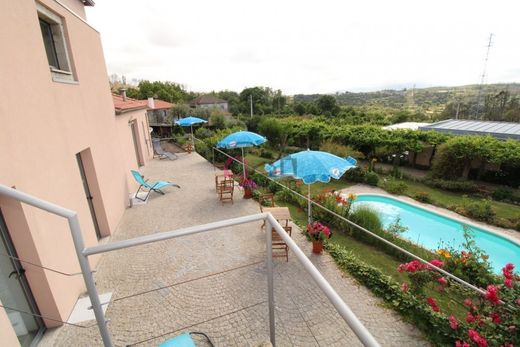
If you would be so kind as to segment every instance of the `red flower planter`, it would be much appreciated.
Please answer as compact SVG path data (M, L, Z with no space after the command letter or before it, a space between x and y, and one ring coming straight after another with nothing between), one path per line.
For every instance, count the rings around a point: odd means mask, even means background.
M250 188L244 188L244 194L243 198L245 199L249 199L252 198L252 189Z
M313 240L312 243L313 244L312 253L319 254L321 254L323 251L323 243L324 242L320 241Z

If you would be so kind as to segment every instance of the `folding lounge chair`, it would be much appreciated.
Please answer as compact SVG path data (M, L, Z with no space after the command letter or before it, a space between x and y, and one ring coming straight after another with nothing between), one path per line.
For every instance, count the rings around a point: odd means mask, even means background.
M206 334L199 332L190 332L188 333L184 333L173 338L167 340L163 342L158 346L161 347L196 347L196 345L191 337L191 335L200 335L205 337L211 347L215 347L214 346L211 340Z
M161 147L160 143L160 139L154 138L152 140L154 150L161 160L167 158L171 160L174 160L178 158L176 154L166 151Z
M141 174L135 170L131 170L132 175L135 179L140 185L135 195L135 198L145 202L152 190L160 194L164 195L164 192L161 191L161 189L170 185L175 187L180 188L180 186L176 184L166 181L147 182ZM144 199L141 198L137 195L142 187L148 189L148 193Z

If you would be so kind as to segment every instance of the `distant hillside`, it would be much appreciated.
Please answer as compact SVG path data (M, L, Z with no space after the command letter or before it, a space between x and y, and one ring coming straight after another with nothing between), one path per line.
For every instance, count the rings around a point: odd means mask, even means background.
M418 107L427 110L433 108L437 109L442 108L451 102L459 102L468 104L475 103L478 95L479 85L465 85L467 86L445 87L437 87L410 89L394 90L385 90L373 92L362 92L358 93L348 92L336 93L335 96L338 103L342 105L361 106L379 106L396 108L407 107ZM485 96L497 94L501 91L505 91L509 92L511 96L520 96L520 83L513 83L511 84L489 84L483 86L481 102L484 102ZM319 94L307 95L298 94L294 96L294 102L305 102L317 100L320 96Z

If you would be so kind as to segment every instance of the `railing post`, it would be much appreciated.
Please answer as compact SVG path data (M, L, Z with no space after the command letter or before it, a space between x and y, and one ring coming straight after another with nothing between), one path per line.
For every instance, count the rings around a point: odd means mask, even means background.
M105 347L113 347L112 338L107 326L107 322L104 315L94 280L87 256L83 254L84 244L77 214L71 217L68 217L69 224L72 234L73 241L87 290L95 316L102 340Z
M274 347L276 346L275 339L275 323L274 300L274 282L273 273L272 250L272 226L270 220L266 219L265 227L266 239L266 243L267 257L266 261L267 269L268 295L269 320L270 336L270 341L273 346Z

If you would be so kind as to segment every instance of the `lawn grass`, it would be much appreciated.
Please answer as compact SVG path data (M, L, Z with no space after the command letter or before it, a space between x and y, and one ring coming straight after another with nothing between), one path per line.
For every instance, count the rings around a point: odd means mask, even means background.
M412 197L412 198L420 192L424 192L428 193L432 200L434 205L446 208L452 205L461 205L463 201L463 194L450 192L433 188L430 187L422 183L405 179L398 179L398 181L404 182L408 187L405 195ZM516 205L490 200L490 203L496 213L496 218L510 219L520 216L520 208ZM468 201L479 201L482 199L477 197L467 196Z

